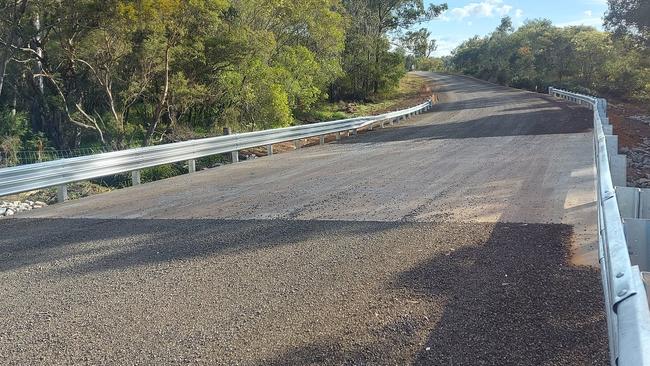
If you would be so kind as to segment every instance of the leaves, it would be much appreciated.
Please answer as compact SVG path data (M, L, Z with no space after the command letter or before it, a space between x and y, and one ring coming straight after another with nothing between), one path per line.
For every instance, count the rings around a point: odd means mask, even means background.
M510 21L506 18L493 33L483 38L475 37L462 43L453 53L449 61L454 69L482 78L508 85L540 91L544 90L551 84L559 87L582 88L583 92L608 96L629 98L649 94L647 82L650 78L650 71L641 51L634 49L631 39L613 39L609 33L602 32L590 27L581 26L560 28L553 26L549 20L530 20L512 34Z

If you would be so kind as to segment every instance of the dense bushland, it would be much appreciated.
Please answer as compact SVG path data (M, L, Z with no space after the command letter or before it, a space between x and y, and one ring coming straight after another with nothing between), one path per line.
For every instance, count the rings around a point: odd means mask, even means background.
M509 17L505 17L497 28L490 34L484 37L474 37L464 42L452 52L452 56L446 59L446 68L505 85L537 91L544 91L550 85L613 98L641 101L650 101L650 54L645 47L637 42L638 38L626 35L617 36L612 33L599 31L592 27L581 26L557 27L547 20L530 20L514 31Z
M239 131L286 126L297 123L295 115L308 115L320 102L344 98L362 100L375 98L395 88L405 72L405 51L390 44L397 34L414 25L439 15L446 5L425 7L421 0L26 0L2 0L0 4L0 151L7 156L18 150L76 149L84 147L115 149L169 142L220 133L224 126Z

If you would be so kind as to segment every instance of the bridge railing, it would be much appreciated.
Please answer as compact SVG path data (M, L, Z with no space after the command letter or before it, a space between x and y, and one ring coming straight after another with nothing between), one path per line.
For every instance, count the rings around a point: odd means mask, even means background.
M187 160L190 174L195 168L195 159L217 154L232 153L233 162L238 161L238 150L263 146L267 147L268 155L273 153L273 144L289 141L299 141L306 138L320 136L320 143L324 144L324 135L337 134L337 140L342 132L350 131L354 133L361 128L371 129L377 125L384 127L384 123L396 123L401 119L429 110L432 106L432 102L428 101L414 107L374 116L360 117L291 127L228 135L132 149L64 159L0 169L0 196L14 194L49 187L58 187L58 201L64 201L67 195L66 184L121 173L132 172L132 184L140 184L140 169Z
M638 203L643 199L640 190L626 187L626 155L618 155L618 142L607 117L607 103L605 99L573 93L551 87L548 91L550 95L588 106L594 113L594 148L597 173L598 224L599 234L599 255L608 327L610 355L612 365L632 366L650 366L650 311L644 277L650 269L650 228L649 221L639 221L638 214L642 212ZM631 218L629 212L636 215Z

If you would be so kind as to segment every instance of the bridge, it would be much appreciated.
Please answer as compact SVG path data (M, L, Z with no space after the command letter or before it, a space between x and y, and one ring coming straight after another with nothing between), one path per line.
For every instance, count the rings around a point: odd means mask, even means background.
M594 158L594 113L580 100L569 100L503 87L463 76L421 73L435 81L438 102L395 124L359 125L354 135L340 140L74 200L0 220L0 362L18 364L51 364L104 363L285 365L290 364L412 364L437 365L514 364L607 364L620 350L607 345L617 324L608 326L608 305L599 270L598 176Z

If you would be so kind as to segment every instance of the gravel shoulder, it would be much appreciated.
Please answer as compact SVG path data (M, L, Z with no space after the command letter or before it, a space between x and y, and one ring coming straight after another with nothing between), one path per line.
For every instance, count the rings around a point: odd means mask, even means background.
M577 264L594 264L595 215L590 111L548 97L456 76L426 73L435 80L439 104L431 111L392 128L364 133L344 141L239 163L29 211L17 218L0 219L0 364L172 364L283 365L287 364L360 365L420 364L425 365L590 365L607 363L607 342L599 275L596 268Z

